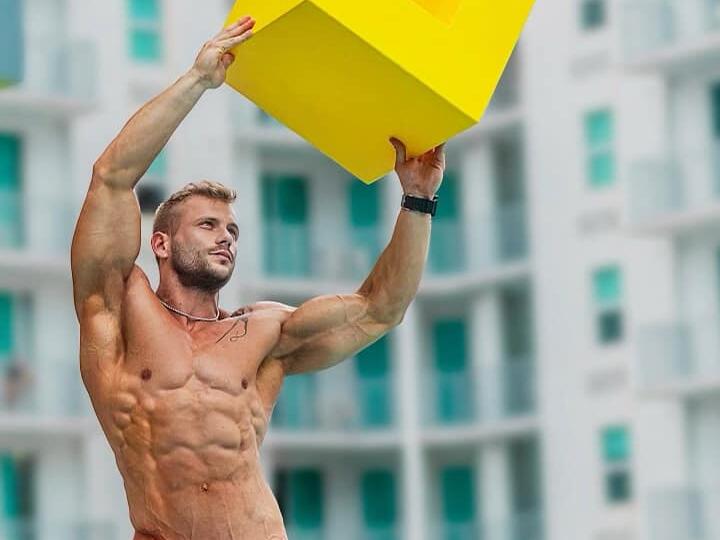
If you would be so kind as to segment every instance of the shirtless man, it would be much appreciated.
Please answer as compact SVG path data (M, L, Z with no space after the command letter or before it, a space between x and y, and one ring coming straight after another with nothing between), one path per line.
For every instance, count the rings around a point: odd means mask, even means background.
M399 324L417 291L427 256L431 216L401 209L391 241L364 282L354 294L319 296L296 308L273 302L259 302L230 313L218 308L219 290L231 279L240 232L231 205L235 193L214 181L189 184L158 208L150 244L159 265L160 283L154 292L143 270L135 264L140 248L140 211L133 188L184 118L207 90L221 86L234 57L228 51L251 36L254 21L246 16L204 44L192 68L165 91L139 110L95 163L91 182L74 234L71 257L75 307L80 326L80 371L97 416L113 451L123 479L136 540L286 540L282 515L259 464L259 450L285 376L328 368L368 346ZM404 192L431 199L442 181L445 159L442 145L417 158L406 158L404 144L394 139L396 167Z

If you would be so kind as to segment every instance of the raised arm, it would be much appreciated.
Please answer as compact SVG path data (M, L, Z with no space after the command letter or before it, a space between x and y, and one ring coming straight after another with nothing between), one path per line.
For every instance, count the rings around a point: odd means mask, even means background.
M292 312L283 325L280 340L271 356L282 360L286 373L291 374L325 369L355 354L381 337L401 322L407 309L417 292L427 258L431 223L430 215L402 209L398 217L391 241L379 258L368 277L354 294L321 296L308 301ZM407 159L404 144L393 139L397 157L395 168L405 193L431 199L441 184L445 166L444 144L417 158Z
M133 189L147 169L182 121L195 105L206 90L220 86L224 80L226 69L234 60L233 54L226 52L252 35L253 19L246 17L220 32L203 46L191 69L166 90L146 104L132 117L95 163L88 192L77 223L71 250L71 260L75 307L79 320L89 306L93 314L99 311L117 311L126 280L130 274L140 249L140 210Z

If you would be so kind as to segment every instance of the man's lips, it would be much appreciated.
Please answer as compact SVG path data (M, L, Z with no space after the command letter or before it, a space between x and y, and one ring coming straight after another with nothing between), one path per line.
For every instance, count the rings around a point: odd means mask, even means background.
M213 255L219 255L227 259L228 261L232 262L232 257L228 252L224 251L220 251L218 252L214 252L210 254Z

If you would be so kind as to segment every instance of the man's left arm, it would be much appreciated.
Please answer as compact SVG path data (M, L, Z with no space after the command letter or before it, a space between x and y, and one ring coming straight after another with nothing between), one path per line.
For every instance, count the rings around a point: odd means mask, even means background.
M307 301L291 313L283 325L279 342L270 356L282 361L286 375L326 369L355 354L380 338L401 322L408 307L417 293L428 254L431 223L431 215L401 208L391 240L377 261L371 272L357 291L353 294L320 296ZM416 158L407 158L404 145L396 139L390 139L396 151L396 170L405 194L432 199L441 183L445 166L444 144Z

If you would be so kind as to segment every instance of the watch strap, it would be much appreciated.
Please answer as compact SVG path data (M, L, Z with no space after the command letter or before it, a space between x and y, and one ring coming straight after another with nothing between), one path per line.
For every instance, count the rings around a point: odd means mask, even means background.
M414 211L429 214L433 217L436 212L438 196L437 195L430 199L412 195L404 194L402 199L401 206L403 208Z

